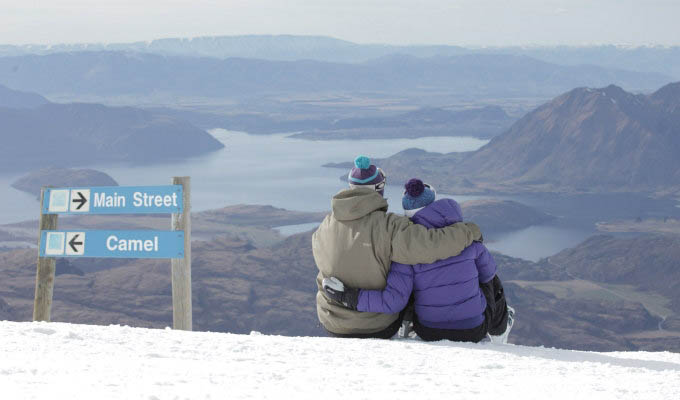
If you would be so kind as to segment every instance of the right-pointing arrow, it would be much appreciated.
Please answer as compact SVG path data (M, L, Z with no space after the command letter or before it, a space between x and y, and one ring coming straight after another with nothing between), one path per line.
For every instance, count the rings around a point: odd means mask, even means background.
M75 199L72 199L73 204L74 203L78 203L76 210L80 210L87 202L87 198L84 196L82 192L78 191L77 194L79 198Z
M72 250L72 251L77 253L78 252L78 248L77 250L76 246L80 246L84 244L83 243L82 241L76 241L80 235L81 234L77 234L73 236L73 237L68 243Z

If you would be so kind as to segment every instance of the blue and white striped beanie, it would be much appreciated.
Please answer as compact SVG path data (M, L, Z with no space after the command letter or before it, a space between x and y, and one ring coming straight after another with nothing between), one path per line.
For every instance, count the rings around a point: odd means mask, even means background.
M372 165L368 157L361 155L354 160L355 167L350 170L348 177L348 182L351 188L355 187L370 186L374 189L379 184L385 181L385 177L381 170L374 165ZM380 190L377 190L381 195L384 194L384 187Z

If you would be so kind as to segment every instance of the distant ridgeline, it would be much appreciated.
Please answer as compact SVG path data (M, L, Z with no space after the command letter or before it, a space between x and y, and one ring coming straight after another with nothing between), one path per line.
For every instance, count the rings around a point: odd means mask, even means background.
M646 72L656 72L680 78L680 47L650 46L631 47L610 45L590 46L547 46L470 48L448 45L414 45L360 44L325 36L279 35L236 35L232 36L211 36L187 38L165 38L142 42L95 44L90 43L16 46L0 45L0 56L14 56L32 54L42 55L60 53L118 51L192 57L234 58L248 58L283 61L310 60L329 62L363 63L373 59L394 54L400 54L418 57L453 56L476 54L504 54L529 56L543 61L567 65L592 65Z
M38 92L45 95L118 97L123 96L152 96L176 100L177 96L217 98L249 98L277 93L289 96L293 94L358 93L376 92L380 95L409 95L428 99L430 104L434 93L443 93L466 99L517 97L550 97L577 86L601 86L614 83L633 90L649 90L672 80L672 76L655 72L638 72L615 67L588 65L563 65L542 61L523 55L474 53L417 57L401 54L377 55L370 60L359 64L307 60L283 61L249 58L232 58L184 57L116 51L88 51L8 57L0 57L0 83L22 90Z
M524 191L611 192L642 192L673 193L680 189L680 82L665 86L651 95L631 94L614 85L601 89L579 88L562 95L532 111L518 121L508 130L477 151L469 154L454 153L448 154L427 153L422 151L404 151L382 161L381 166L398 180L406 180L410 176L409 169L416 162L424 175L441 190L464 192L520 192Z
M171 117L158 115L139 109L128 107L109 107L97 104L60 104L50 103L40 96L6 89L0 86L0 108L2 146L0 146L0 167L4 170L26 170L57 165L62 167L107 162L124 162L147 163L172 160L201 154L222 148L222 144L206 132L188 123ZM9 109L8 104L16 105Z

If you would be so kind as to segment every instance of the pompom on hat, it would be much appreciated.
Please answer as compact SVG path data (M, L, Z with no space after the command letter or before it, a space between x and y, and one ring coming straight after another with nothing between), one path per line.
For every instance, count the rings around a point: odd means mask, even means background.
M432 186L422 182L420 179L414 178L408 181L405 185L405 191L402 200L402 206L407 216L411 217L412 216L421 209L435 201L436 197L436 192Z
M386 181L385 175L381 169L371 164L370 160L367 156L359 155L354 161L355 167L350 170L348 177L348 182L351 188L362 187L371 188L377 191L382 195L384 194L384 188Z

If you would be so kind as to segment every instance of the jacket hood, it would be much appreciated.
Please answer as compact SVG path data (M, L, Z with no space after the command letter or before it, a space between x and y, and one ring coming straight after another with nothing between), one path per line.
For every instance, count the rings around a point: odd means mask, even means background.
M446 198L435 201L417 212L411 219L415 223L425 226L428 228L440 228L451 225L455 223L463 221L462 212L460 206L455 200Z
M335 218L340 221L347 221L359 219L377 210L386 211L388 207L387 200L374 190L366 188L354 188L352 189L346 189L339 192L332 198L332 211Z

